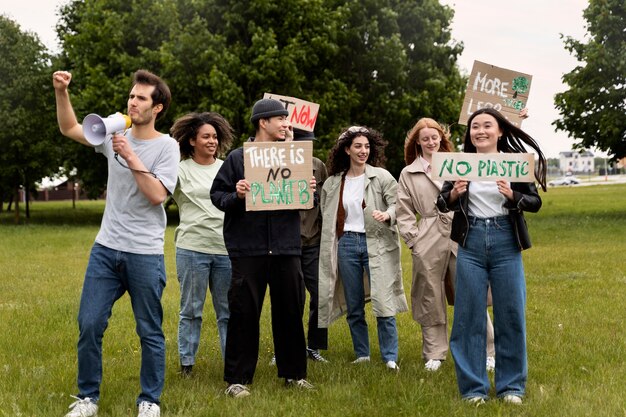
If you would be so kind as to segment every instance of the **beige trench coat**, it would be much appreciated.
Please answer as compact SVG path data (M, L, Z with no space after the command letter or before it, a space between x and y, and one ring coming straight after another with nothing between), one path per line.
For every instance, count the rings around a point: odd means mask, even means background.
M395 207L397 183L391 174L382 168L366 165L365 192L364 197L366 206L364 211L367 247L368 247L370 278L364 273L365 295L366 301L371 301L374 315L378 317L389 317L401 312L409 311L403 287L400 257L400 246L396 223ZM341 173L328 178L324 184L321 195L321 206L323 219L319 263L319 316L318 323L320 328L325 328L347 311L344 292L337 265L337 252L338 240L336 234L336 226L341 180ZM386 211L390 216L390 221L382 223L372 219L372 210Z
M397 193L397 221L400 234L412 252L413 268L411 295L412 318L423 326L429 326L446 324L446 301L444 283L446 273L450 273L453 281L455 277L457 244L450 239L450 235L453 213L442 213L438 211L435 202L439 194L442 183L432 180L425 172L418 157L413 163L403 169L400 175ZM416 213L420 218L416 222Z

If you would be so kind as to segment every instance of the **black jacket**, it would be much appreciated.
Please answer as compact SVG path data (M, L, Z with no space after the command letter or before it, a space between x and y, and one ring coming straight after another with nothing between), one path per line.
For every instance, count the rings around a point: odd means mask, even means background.
M516 183L514 182L510 184L513 191L513 201L507 200L503 206L509 210L509 216L514 228L518 245L521 251L531 247L531 242L523 212L536 212L540 209L542 202L536 187L533 183ZM451 239L464 247L469 227L468 209L469 197L469 182L468 185L468 191L462 195L453 203L449 205L450 195L454 182L446 181L443 186L437 200L437 207L442 212L454 211L451 233Z
M236 183L244 177L243 146L230 153L220 168L211 188L211 200L216 207L225 212L224 225L224 242L230 257L277 255L301 255L300 220L299 210L255 211L245 211L245 200L238 198L236 192Z

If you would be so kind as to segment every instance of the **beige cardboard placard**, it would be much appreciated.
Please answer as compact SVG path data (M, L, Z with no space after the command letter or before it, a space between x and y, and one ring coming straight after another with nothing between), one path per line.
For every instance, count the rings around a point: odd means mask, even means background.
M472 181L490 181L505 180L511 182L535 182L534 169L535 162L533 153L490 153L489 154L438 152L433 155L431 177L437 180L450 180L454 181L460 179Z
M484 107L493 107L501 113L512 123L516 126L521 126L522 120L519 116L519 111L526 106L532 81L532 76L524 73L495 66L475 60L469 80L458 124L466 125L470 115L477 110Z
M250 192L246 193L246 211L272 210L295 210L312 208L314 204L314 193L310 188L309 183L313 175L312 158L312 141L293 141L289 142L244 142L244 174L251 187Z
M293 97L279 95L271 93L265 93L263 98L275 99L284 103L286 109L289 112L288 119L294 128L298 128L306 131L313 132L319 111L319 104L306 101Z

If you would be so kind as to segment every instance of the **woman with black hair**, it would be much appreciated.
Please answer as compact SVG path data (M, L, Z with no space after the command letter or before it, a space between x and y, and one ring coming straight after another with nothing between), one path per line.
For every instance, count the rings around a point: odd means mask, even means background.
M370 362L368 328L365 318L365 301L371 299L374 314L377 318L378 337L382 359L388 369L398 371L398 338L395 315L408 309L403 287L400 259L400 248L395 215L396 193L397 182L390 173L383 168L385 143L379 133L372 129L360 126L352 126L341 133L328 158L329 177L324 184L321 196L321 205L323 222L320 246L319 299L319 326L325 328L346 311L356 358L353 363Z
M218 113L205 112L188 114L177 119L169 132L179 143L181 158L178 174L178 181L173 196L178 206L180 221L175 233L176 255L176 264L181 296L178 335L178 346L182 376L189 376L195 363L195 357L199 346L204 305L208 287L210 289L217 322L222 358L224 357L229 311L227 296L231 281L231 264L224 244L223 231L224 213L212 204L209 191L223 161L217 157L228 150L233 140L233 131L229 123Z
M457 259L454 320L450 342L450 349L455 362L458 385L462 398L474 404L482 404L488 397L490 385L485 366L485 351L486 335L484 315L489 285L492 292L496 354L495 385L497 397L514 404L522 404L527 376L526 327L525 318L526 290L521 251L531 246L523 212L537 212L542 204L535 183L499 181L490 182L458 180L445 182L437 201L438 208L443 212L454 211L451 238L459 244ZM503 117L498 111L485 107L470 115L464 141L464 153L526 153L527 146L536 152L538 160L534 174L542 189L546 191L546 160L535 140Z

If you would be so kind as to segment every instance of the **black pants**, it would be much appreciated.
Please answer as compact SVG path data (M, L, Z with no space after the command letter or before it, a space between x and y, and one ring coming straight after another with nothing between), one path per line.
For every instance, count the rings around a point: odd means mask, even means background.
M248 384L252 383L258 358L260 329L259 325L266 288L269 283L270 291L272 329L278 374L280 378L300 379L306 377L306 345L302 321L303 309L302 293L303 281L299 256L282 256L231 257L232 273L232 283L228 294L230 314L226 344L224 380L229 383Z
M318 307L319 301L318 297L319 289L319 255L320 246L302 246L301 264L305 286L310 295L308 329L308 347L312 349L328 349L328 329L318 327ZM306 294L303 289L302 293L303 297L303 306L306 299Z

